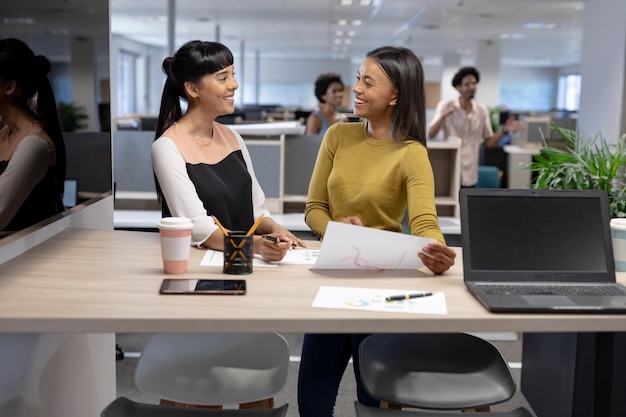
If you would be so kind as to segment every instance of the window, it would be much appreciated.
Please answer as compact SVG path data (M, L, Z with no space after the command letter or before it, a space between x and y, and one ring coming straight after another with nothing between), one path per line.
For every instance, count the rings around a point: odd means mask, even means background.
M137 66L137 55L127 51L119 51L118 62L118 72L117 103L117 116L121 116L137 112L136 98Z
M566 74L559 77L557 104L557 108L561 110L574 111L578 111L579 109L581 82L581 78L580 74Z

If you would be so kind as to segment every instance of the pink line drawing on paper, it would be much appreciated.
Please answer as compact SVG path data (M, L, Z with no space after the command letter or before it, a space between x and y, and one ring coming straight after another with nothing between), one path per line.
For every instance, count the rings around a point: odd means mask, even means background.
M355 252L354 256L349 256L341 258L340 259L341 262L348 261L358 269L376 270L380 271L388 269L393 269L402 263L402 259L404 258L405 254L400 259L395 266L391 265L371 265L369 260L362 256L362 250L358 247L356 245L352 245L352 248Z

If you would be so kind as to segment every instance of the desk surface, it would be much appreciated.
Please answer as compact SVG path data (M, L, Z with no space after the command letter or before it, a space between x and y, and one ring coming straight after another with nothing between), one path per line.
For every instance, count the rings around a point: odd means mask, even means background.
M463 283L460 255L454 268L441 277L418 271L314 271L303 265L256 268L253 274L245 276L248 282L248 295L240 296L160 295L157 291L163 278L158 233L68 229L16 258L0 266L0 332L70 333L75 332L268 332L400 332L511 331L563 332L572 331L626 331L626 321L624 315L548 315L490 314L467 291ZM336 286L409 289L445 292L449 313L443 316L312 308L311 304L321 285ZM198 265L205 251L192 248L188 278L224 278L220 267L205 267ZM619 273L619 281L626 283L626 273Z

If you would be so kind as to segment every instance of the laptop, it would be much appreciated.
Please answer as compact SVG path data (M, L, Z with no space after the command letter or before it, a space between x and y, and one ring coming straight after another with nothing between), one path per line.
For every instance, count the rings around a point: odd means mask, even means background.
M489 310L494 312L615 313L626 313L626 287L616 283L607 195L602 191L463 188L460 193L461 234L463 254L464 282L471 293Z

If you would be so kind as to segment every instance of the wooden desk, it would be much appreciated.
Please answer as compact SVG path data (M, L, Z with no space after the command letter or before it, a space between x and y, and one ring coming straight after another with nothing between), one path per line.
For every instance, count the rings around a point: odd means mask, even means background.
M597 332L626 332L626 318L622 315L490 314L468 292L463 284L460 252L455 266L441 277L418 271L313 271L304 266L280 266L276 268L258 268L248 277L248 294L244 296L228 296L158 295L158 289L163 278L158 233L103 230L68 229L0 266L0 334L0 352L7 340L45 336L91 334L96 336L122 332L296 332L453 332L516 331L549 335L553 332L591 335ZM312 301L321 285L409 289L445 292L449 313L443 316L311 308ZM61 398L41 400L42 404L73 404L77 397L93 396L90 407L45 413L41 415L68 417L94 415L114 396L115 373L94 371L94 362L114 366L113 346L104 341L97 355L82 355L81 346L86 350L93 347L79 339L79 355L70 357L63 363L74 371L70 377L83 391L63 390ZM200 267L199 262L205 251L192 248L189 270L185 278L224 278L220 267ZM28 362L42 355L23 355L21 372L30 375L37 366L41 375L35 382L35 397L43 391L44 367ZM624 377L615 384L615 375L626 375L624 363L612 360L610 364L617 367L602 387L609 385L615 392L612 401L618 396ZM579 362L558 364L558 358L546 371L558 377ZM575 381L577 393L597 390L601 373L596 372L596 379L590 378L583 387ZM607 413L594 415L619 416L623 409L617 406ZM0 369L8 364L19 359L0 357ZM64 384L48 378L46 388L51 385L63 388ZM584 403L598 404L591 393ZM618 280L626 284L626 273L618 273ZM0 385L7 381L0 371ZM620 358L621 353L613 352L611 358ZM4 395L0 392L0 412ZM98 391L102 384L109 388ZM32 414L11 414L15 417ZM556 385L566 384L561 380Z
M258 268L248 277L248 292L247 296L227 297L158 295L158 289L163 278L158 233L68 229L0 267L0 332L28 332L43 333L66 332L222 332L445 332L468 331L575 332L626 331L626 321L624 315L490 314L468 293L463 283L460 253L454 267L441 277L418 271L313 271L301 265ZM449 315L438 316L311 308L312 301L321 285L409 289L445 292ZM221 268L199 266L204 250L192 248L187 278L224 278ZM619 279L626 284L626 273L619 273Z

